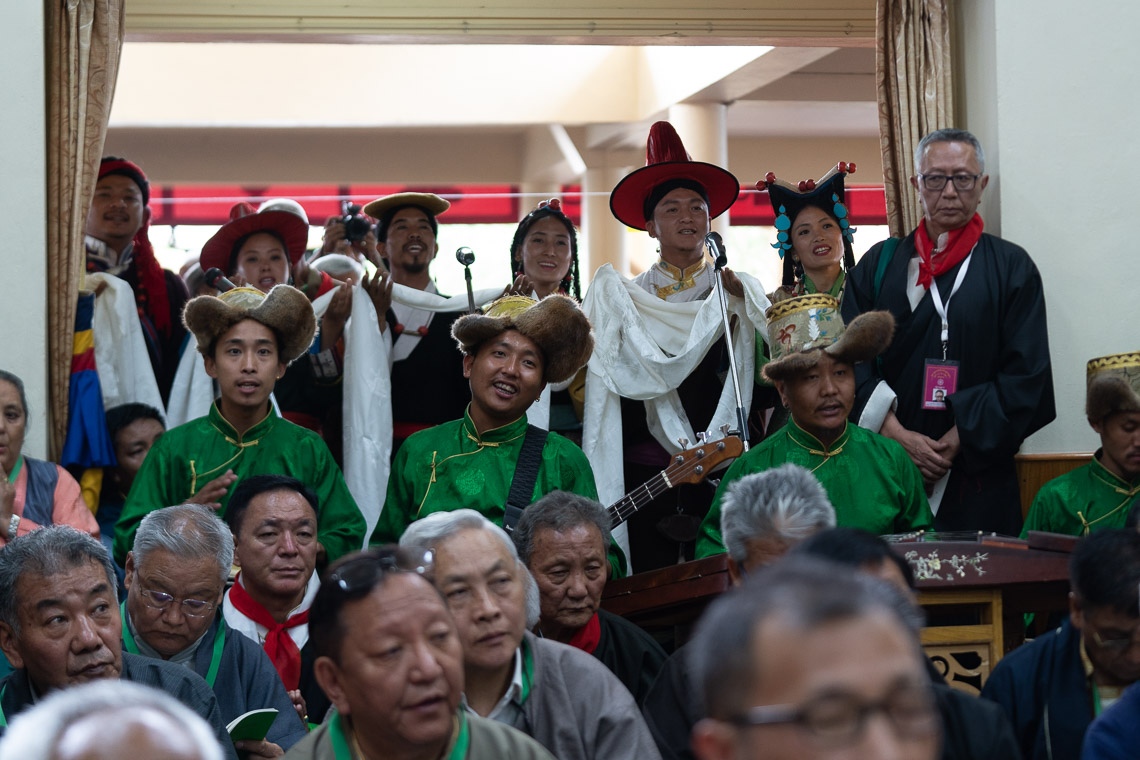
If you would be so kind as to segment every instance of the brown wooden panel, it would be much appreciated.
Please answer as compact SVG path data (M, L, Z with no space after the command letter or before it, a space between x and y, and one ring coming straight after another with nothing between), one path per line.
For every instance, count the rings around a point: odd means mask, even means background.
M1058 454L1019 454L1015 459L1016 467L1019 481L1023 519L1027 514L1034 498L1043 484L1087 463L1092 457L1092 453L1062 453Z

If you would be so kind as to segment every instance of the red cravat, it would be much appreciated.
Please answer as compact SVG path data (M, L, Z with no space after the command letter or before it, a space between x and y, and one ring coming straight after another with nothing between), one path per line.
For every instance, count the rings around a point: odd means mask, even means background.
M596 612L585 625L577 631L568 643L572 646L588 653L593 654L600 642L600 622L598 614Z
M930 240L924 220L920 222L915 234L915 247L921 258L917 283L925 289L929 289L933 279L954 267L968 256L981 236L984 224L979 214L976 213L966 225L959 229L948 231L948 242L943 250L935 254L934 249L935 241Z
M289 629L308 622L308 609L291 617L283 624L277 622L268 611L252 598L241 584L240 577L230 589L230 600L235 609L256 623L268 629L265 639L264 648L287 690L294 690L298 688L301 668L301 652L288 633Z

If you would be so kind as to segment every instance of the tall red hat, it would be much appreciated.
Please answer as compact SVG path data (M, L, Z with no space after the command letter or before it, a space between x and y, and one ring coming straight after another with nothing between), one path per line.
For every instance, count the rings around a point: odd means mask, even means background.
M710 219L719 216L732 206L740 192L739 180L727 170L709 163L692 161L675 129L667 121L659 121L652 125L647 142L646 166L630 173L616 185L610 196L610 210L618 220L632 228L644 230L647 219L651 217L653 208L647 208L647 204L656 189L667 183L680 182L682 187L689 183L694 184L703 189L708 201Z

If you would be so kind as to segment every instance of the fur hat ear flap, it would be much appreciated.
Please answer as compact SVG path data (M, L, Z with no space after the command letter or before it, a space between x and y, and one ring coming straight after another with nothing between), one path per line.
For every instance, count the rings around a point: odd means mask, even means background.
M895 322L892 315L886 311L872 311L859 315L848 324L839 340L824 349L835 358L851 364L878 356L889 346L894 334Z
M287 285L277 285L266 295L251 287L235 288L219 296L201 296L188 301L183 313L183 321L189 331L195 336L198 350L203 356L209 356L210 348L222 334L244 319L252 319L270 328L279 340L278 353L282 362L288 365L308 351L316 332L316 319L310 302L299 290Z

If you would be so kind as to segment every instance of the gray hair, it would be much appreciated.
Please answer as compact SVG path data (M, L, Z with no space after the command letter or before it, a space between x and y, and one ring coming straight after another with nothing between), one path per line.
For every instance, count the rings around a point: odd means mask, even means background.
M51 525L36 530L12 540L0 553L0 623L6 624L15 635L19 636L19 613L20 601L17 597L17 584L21 577L33 575L49 578L90 562L102 565L109 588L108 594L117 602L117 578L114 564L102 543L90 535L67 525Z
M705 713L713 718L726 719L748 708L757 677L754 640L758 628L770 618L778 617L803 632L832 622L884 613L897 623L911 642L917 663L922 657L917 631L921 628L921 613L892 586L846 567L813 557L792 556L749 576L743 585L726 593L713 602L700 620L688 657L698 691L704 701Z
M513 536L521 560L529 567L535 533L544 528L561 533L583 525L594 525L602 537L604 551L608 551L611 540L610 529L612 521L606 509L598 502L568 491L552 491L524 509Z
M0 369L0 381L4 381L13 385L17 390L21 404L25 417L30 416L29 412L25 386L21 378L14 374L5 370Z
M720 528L729 556L738 563L747 561L749 541L759 538L771 538L787 544L797 543L818 531L836 526L835 511L828 498L826 491L816 478L805 468L789 463L776 468L745 476L729 484L721 502Z
M139 524L133 544L134 566L138 569L153 550L164 550L181 559L197 560L209 557L217 560L220 580L224 583L227 579L233 562L234 552L234 540L229 528L214 511L203 505L189 503L159 509L148 513Z
M927 148L936 143L959 142L969 144L974 150L980 173L985 174L985 155L981 144L977 137L967 130L952 128L944 128L932 132L923 137L914 150L914 168L916 175L921 173L920 165Z
M36 705L14 717L8 730L0 741L0 756L16 758L54 758L70 731L87 718L103 726L141 719L148 710L166 719L164 733L176 735L181 728L180 744L197 748L201 760L222 760L224 754L212 729L204 719L164 691L119 679L97 681L57 691L40 700Z
M525 587L527 628L533 628L540 618L540 598L537 583L520 558L514 543L504 529L473 509L459 509L453 511L432 513L410 524L405 530L399 541L400 547L436 551L439 544L464 530L481 529L494 535L506 548L509 554L514 560Z

